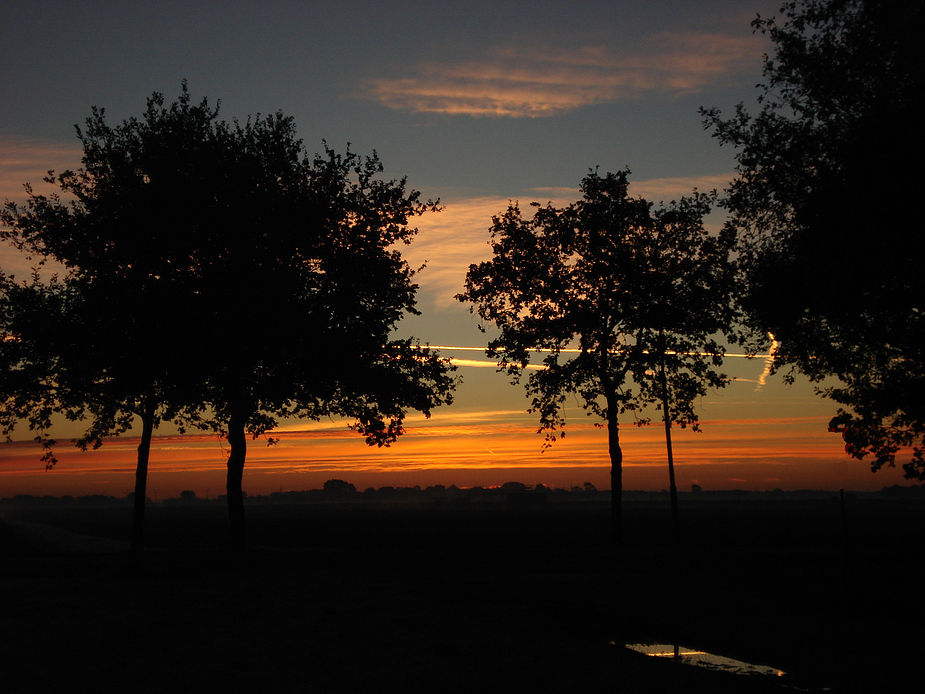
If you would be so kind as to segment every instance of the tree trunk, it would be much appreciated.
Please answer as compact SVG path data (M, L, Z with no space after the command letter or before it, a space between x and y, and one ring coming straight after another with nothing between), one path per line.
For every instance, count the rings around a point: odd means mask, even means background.
M232 548L236 549L243 548L245 543L245 519L242 483L246 452L245 418L237 414L232 414L229 420L227 438L230 447L230 451L227 462L227 477L226 486L230 527L230 543Z
M622 465L623 455L619 440L619 427L616 403L611 404L608 398L607 418L609 451L611 462L611 489L612 493L611 514L611 540L613 545L617 547L622 546L623 536L622 499Z
M145 509L146 501L146 482L150 450L154 426L154 415L153 408L149 408L141 417L142 421L142 431L141 440L137 449L137 459L135 480L131 542L131 565L137 569L141 565L144 542Z
M673 453L671 435L671 419L669 405L669 392L663 352L661 368L661 377L663 389L663 409L666 438L669 479L669 486L672 517L673 539L676 544L680 544L680 525L678 499L673 459Z

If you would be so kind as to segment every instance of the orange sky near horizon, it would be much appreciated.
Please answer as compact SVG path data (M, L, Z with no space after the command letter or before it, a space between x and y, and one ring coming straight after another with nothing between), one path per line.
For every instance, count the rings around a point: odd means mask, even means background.
M429 261L419 278L422 315L401 322L401 334L457 338L466 348L438 338L430 342L456 363L463 378L451 407L438 408L429 421L414 412L407 420L407 434L389 449L371 449L342 422L286 423L272 435L283 440L270 449L262 441L250 442L243 488L251 494L320 488L327 479L342 478L360 488L388 486L490 486L512 481L565 488L589 482L602 489L611 487L606 431L594 427L571 396L567 402L568 435L545 452L522 387L513 386L484 355L485 335L477 331L478 320L452 298L462 285L467 261L477 261L488 255L484 217L502 203L495 199L459 203L450 210L422 221L420 239L406 254L413 267ZM730 353L723 368L735 381L697 402L703 433L673 429L678 488L686 491L695 483L708 490L839 489L870 491L905 483L900 468L871 473L868 462L848 459L839 435L828 433L826 426L838 407L819 396L804 378L787 387L779 375L769 376L764 358L741 359ZM95 494L123 496L133 489L137 438L108 439L101 450L81 453L68 442L79 433L79 425L70 424L50 433L58 439L58 468L45 474L37 447L24 427L15 431L16 442L0 447L0 499L20 494L64 496ZM150 498L172 497L189 488L202 497L223 494L226 450L216 435L171 436L166 426L152 446L148 485ZM626 420L620 428L624 449L624 488L657 491L668 487L664 432L655 411L653 425L639 429ZM641 184L642 189L669 190L678 182L652 181Z
M303 428L278 432L280 443L269 448L264 440L250 441L243 488L251 494L320 488L327 479L343 478L357 487L456 485L462 487L499 485L511 481L568 488L589 481L602 490L611 487L606 431L586 423L568 425L567 436L545 451L535 426L527 420L497 423L442 424L436 415L432 421L409 426L406 434L390 448L369 448L360 436L341 427ZM904 482L900 469L871 473L867 462L848 459L839 436L828 433L826 416L703 421L703 432L672 429L678 489L688 492L694 483L706 490L789 490L807 489L873 491ZM80 452L64 440L55 448L59 463L53 471L43 473L38 445L30 442L16 442L0 446L0 499L20 494L63 496L93 494L123 496L133 489L137 437L111 438L98 451ZM215 435L155 436L149 469L148 496L153 499L174 497L187 488L206 498L223 494L227 446ZM621 440L624 452L624 489L656 491L668 488L664 430L659 422L646 427L621 426Z

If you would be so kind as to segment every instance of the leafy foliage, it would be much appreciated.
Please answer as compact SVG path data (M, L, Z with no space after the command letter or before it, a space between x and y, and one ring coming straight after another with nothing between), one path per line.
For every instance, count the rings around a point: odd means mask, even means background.
M255 438L274 429L280 417L317 418L334 414L349 416L370 444L389 445L402 433L402 422L409 408L425 412L450 401L455 382L449 362L411 340L393 340L390 335L402 315L416 312L414 274L396 246L410 242L417 230L408 224L413 217L440 209L400 180L383 180L380 159L326 149L322 155L307 156L292 119L279 114L230 123L220 120L218 107L192 101L185 84L178 100L169 105L155 92L142 116L109 126L103 109L95 109L78 134L85 150L81 169L46 178L63 192L63 197L31 195L25 206L7 202L2 219L10 227L9 240L24 251L55 259L68 269L65 284L81 308L68 313L68 335L78 335L76 351L37 332L29 341L56 387L41 398L29 396L21 403L82 414L84 403L93 403L89 440L124 431L139 402L155 416L224 432L231 443L228 496L241 502L240 474L244 464L246 432ZM64 374L59 355L70 357L94 349L87 365L75 359L74 404L60 397Z
M637 425L649 422L643 410L661 399L660 382L653 372L664 362L669 372L676 424L696 426L695 400L710 389L724 386L728 379L713 368L722 364L724 349L715 339L716 333L730 328L733 273L729 257L733 237L727 231L713 237L703 229L702 218L710 209L711 195L697 194L653 211L650 202L628 196L628 170L602 177L593 171L582 182L583 199L568 207L538 206L533 218L525 218L515 203L493 223L492 234L493 259L470 267L461 300L471 302L481 318L500 327L500 335L489 343L488 350L512 376L519 377L535 350L549 350L541 370L532 371L527 383L533 411L540 415L541 428L554 440L553 432L565 425L561 407L568 393L579 393L584 408L606 422L610 409L618 414L633 413ZM572 346L579 351L574 357L565 357Z
M842 405L832 423L848 430L846 451L858 458L872 456L872 469L893 465L900 448L912 447L912 458L904 467L907 477L925 478L925 418L919 394L925 384L922 307L925 242L914 208L908 204L923 186L923 171L912 163L923 150L922 118L923 66L918 47L923 3L870 0L808 0L783 4L783 21L759 17L752 24L774 42L774 55L766 57L759 112L753 117L741 103L728 121L716 108L704 111L705 123L722 143L737 147L738 175L725 200L743 240L740 250L748 286L742 304L759 338L771 333L780 344L775 365L804 373L819 384L820 393ZM833 376L841 385L823 382Z
M593 170L581 183L582 200L564 208L536 204L533 217L525 217L516 203L494 220L491 243L495 257L468 269L465 292L456 297L470 303L482 319L500 328L500 335L488 344L488 352L517 381L529 364L533 350L548 351L539 370L532 371L525 386L549 446L566 424L562 408L569 393L578 394L585 411L608 424L614 509L619 509L622 457L618 434L619 418L629 412L640 426L650 421L644 410L655 403L659 409L665 391L658 373L664 369L671 394L671 421L697 428L696 399L729 381L719 370L725 349L716 341L716 333L731 330L734 269L729 257L735 237L728 229L716 237L705 232L703 218L710 208L712 196L698 193L655 210L647 200L628 197L628 171L600 176ZM619 542L618 511L614 513L615 539Z
M64 371L67 366L59 364L60 349L39 349L39 346L49 346L59 341L62 334L62 322L66 315L66 290L56 276L48 282L43 282L36 271L30 283L20 283L0 272L0 395L2 402L0 409L0 426L7 439L23 417L45 450L42 459L48 470L57 462L53 452L54 441L49 434L53 415L61 401L67 399L59 390L59 384L67 378L55 379L54 374ZM68 411L72 418L79 418L81 411L79 406Z
M181 228L195 210L180 197L181 185L161 186L151 183L154 170L173 170L172 177L182 176L194 162L187 153L199 154L206 166L210 160L182 130L204 130L216 114L204 104L191 106L185 91L183 108L175 104L168 117L156 122L158 95L149 100L145 123L132 119L116 129L107 128L103 109L96 109L78 134L85 150L79 171L50 172L44 180L60 189L61 195L35 195L27 184L27 204L6 203L0 217L9 228L6 238L23 252L64 265L65 278L43 282L37 273L29 284L19 284L7 277L4 286L4 330L17 350L7 356L7 365L21 376L6 391L10 430L17 416L25 416L44 440L51 419L35 415L60 411L71 420L90 419L88 428L76 443L83 448L100 446L103 438L126 432L137 415L155 427L162 418L195 423L201 421L204 396L203 381L194 377L186 349L178 349L177 336L193 337L196 303L189 300L194 278L181 243ZM165 132L172 136L171 147L158 147Z

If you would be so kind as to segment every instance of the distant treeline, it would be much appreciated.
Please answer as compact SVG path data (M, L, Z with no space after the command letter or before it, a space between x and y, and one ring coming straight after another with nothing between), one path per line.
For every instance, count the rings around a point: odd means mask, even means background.
M341 480L328 480L322 489L273 492L267 495L247 495L248 502L256 504L369 503L450 504L500 504L529 506L548 503L609 502L609 490L599 490L591 483L569 488L552 488L541 484L533 486L513 481L496 487L477 487L461 488L456 486L400 487L386 486L358 491L354 485ZM832 490L761 491L753 490L728 490L706 491L694 484L692 491L679 493L690 501L728 500L732 499L755 500L832 498L840 493ZM56 505L93 506L97 507L131 505L135 496L130 493L123 497L96 495L54 497L50 496L20 495L0 499L0 505L29 506ZM194 491L184 490L178 496L155 501L148 497L147 503L161 505L221 505L226 503L225 495L209 498L199 497ZM876 497L925 497L925 484L905 486L895 485L873 492L845 492L853 496ZM629 490L622 493L625 499L639 501L668 499L668 490L654 491Z

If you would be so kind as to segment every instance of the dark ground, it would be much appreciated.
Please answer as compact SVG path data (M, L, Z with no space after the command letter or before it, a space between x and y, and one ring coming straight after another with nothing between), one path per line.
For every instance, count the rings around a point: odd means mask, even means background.
M923 527L925 499L849 499L846 536L838 499L702 500L681 506L685 540L680 550L670 546L667 505L660 501L630 502L626 508L627 546L617 553L607 548L607 507L594 502L538 508L350 505L251 505L248 509L249 550L236 553L222 549L227 529L223 508L207 504L148 508L148 550L141 574L130 572L125 551L131 512L128 507L24 509L5 504L0 522L3 688L4 692L91 688L98 691L435 692L881 692L902 691L919 677L922 646ZM628 651L621 644L646 640L678 643L785 670L786 677L761 679L705 671Z

